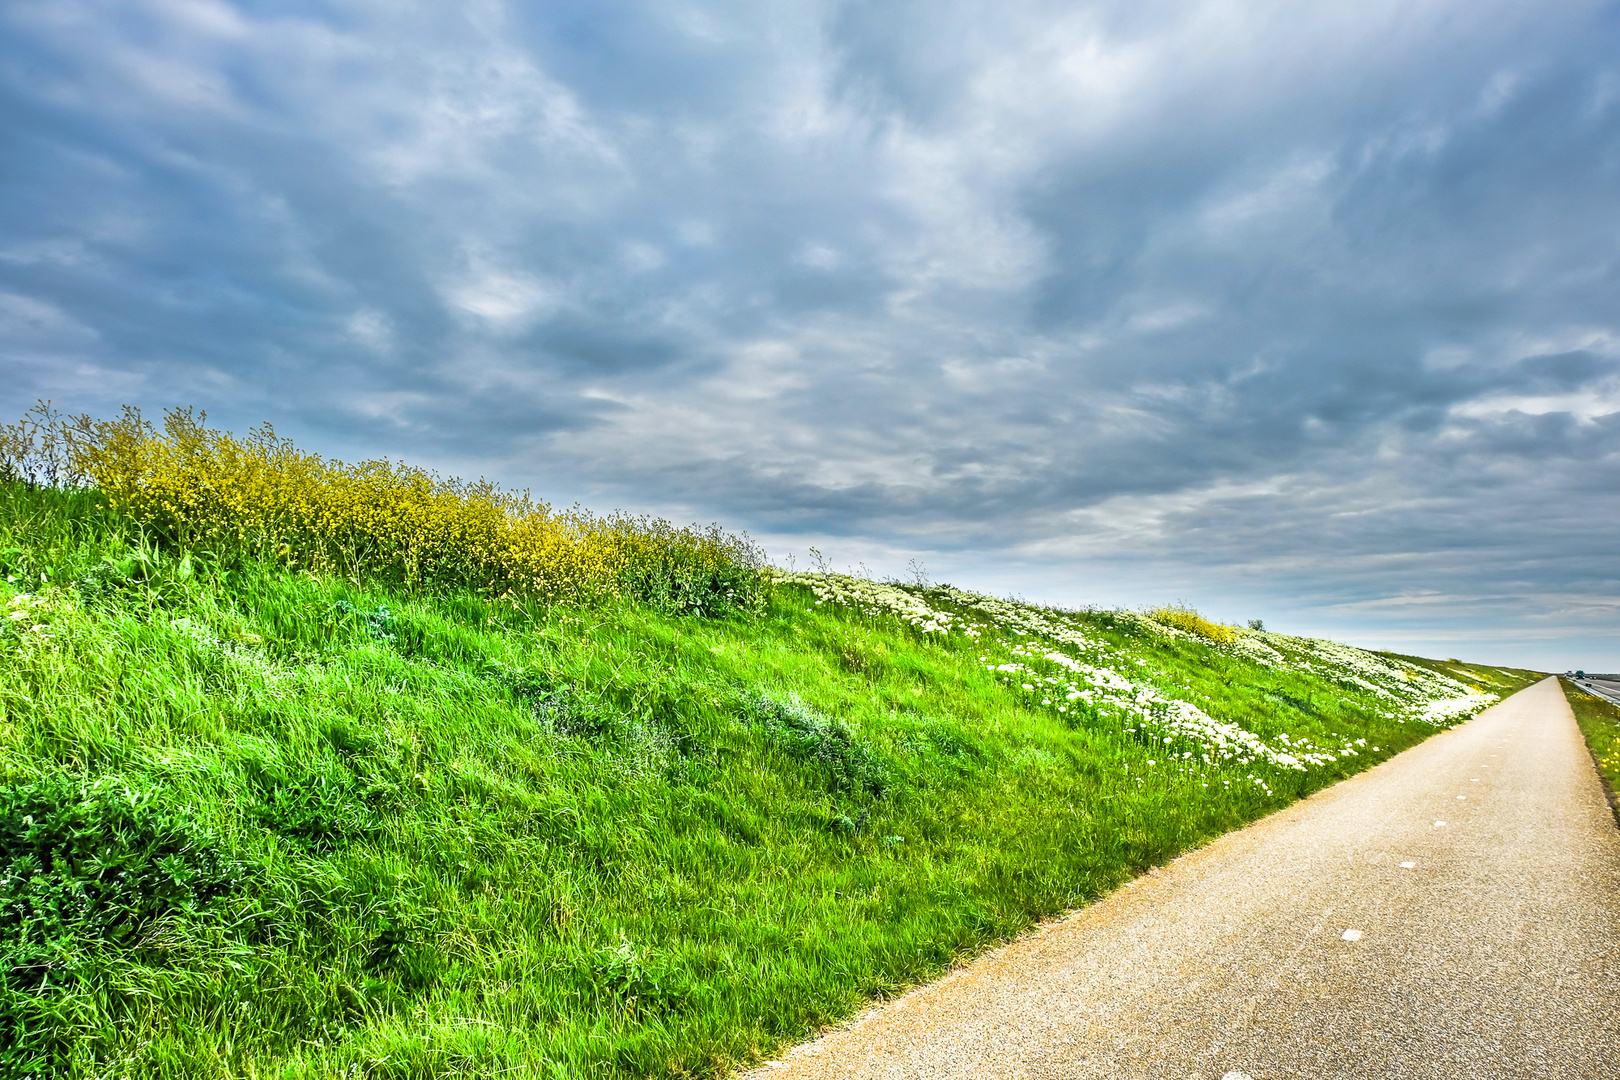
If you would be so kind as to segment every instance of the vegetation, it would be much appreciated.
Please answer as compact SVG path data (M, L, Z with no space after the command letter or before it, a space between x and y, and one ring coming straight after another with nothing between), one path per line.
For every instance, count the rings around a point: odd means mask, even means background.
M1602 779L1612 809L1620 825L1620 708L1602 697L1583 690L1570 680L1561 678L1561 684Z
M1219 643L1231 642L1235 637L1234 628L1215 623L1203 617L1199 612L1185 604L1155 608L1150 613L1150 617L1166 626L1174 627ZM1251 629L1263 630L1263 622L1259 625L1251 625Z
M601 518L577 507L563 513L483 481L469 483L384 459L352 465L301 452L266 424L242 438L210 428L190 410L169 410L161 432L128 406L118 420L62 419L44 401L20 422L0 429L0 477L56 487L88 482L101 492L110 508L167 547L231 563L250 558L295 569L416 588L469 588L497 597L548 602L631 597L670 610L712 614L746 609L760 601L761 554L745 537L728 535L716 527L678 529L661 520L617 514Z
M1149 866L1395 753L1537 677L1534 673L1400 658L1232 626L1225 641L1131 612L1044 609L953 589L761 570L744 544L722 569L754 582L745 601L678 603L618 569L580 590L517 589L488 563L459 563L427 542L405 561L355 532L299 532L274 517L242 534L205 528L219 484L167 501L45 486L16 471L0 493L0 1077L365 1077L722 1075L1043 918L1096 897ZM205 438L194 480L237 451ZM446 520L483 503L448 484ZM159 439L188 446L184 416Z

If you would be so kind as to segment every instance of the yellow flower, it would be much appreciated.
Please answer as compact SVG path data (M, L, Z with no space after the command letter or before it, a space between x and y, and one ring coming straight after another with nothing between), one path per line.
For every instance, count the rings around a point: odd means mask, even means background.
M127 406L119 420L92 424L93 437L78 444L76 465L94 480L114 507L177 545L277 560L298 569L382 578L416 586L467 586L505 594L577 601L627 595L701 609L751 602L763 589L760 554L747 539L711 529L677 528L662 520L620 514L598 517L577 506L560 513L524 494L507 493L485 480L471 483L384 459L348 464L301 452L266 424L241 438L203 426L207 415L170 409L161 433Z

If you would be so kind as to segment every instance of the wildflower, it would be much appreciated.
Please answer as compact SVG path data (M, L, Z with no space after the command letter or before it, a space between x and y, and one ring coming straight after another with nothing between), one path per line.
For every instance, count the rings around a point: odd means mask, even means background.
M637 580L658 582L683 559L694 571L757 563L717 531L676 530L661 522L618 515L600 519L578 510L561 514L483 482L470 484L383 461L348 465L301 453L265 426L243 439L205 428L187 411L170 411L161 434L131 409L120 421L100 424L85 469L114 506L179 544L273 556L297 568L374 573L415 582L432 580L514 592L581 597L635 591ZM733 580L717 586L708 601L739 596ZM371 553L356 563L357 549Z

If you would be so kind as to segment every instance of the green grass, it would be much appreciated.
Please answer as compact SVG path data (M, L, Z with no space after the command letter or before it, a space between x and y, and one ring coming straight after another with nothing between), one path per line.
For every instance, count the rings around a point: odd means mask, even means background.
M1605 788L1611 807L1620 825L1620 708L1605 699L1581 689L1570 680L1560 677L1560 683L1575 715L1577 723L1583 734Z
M1055 639L993 619L967 593L911 590L957 628L939 633L782 581L757 614L706 620L635 605L535 608L453 591L409 592L154 549L90 493L66 493L0 485L0 604L0 698L0 1076L493 1076L513 1069L547 1077L720 1076L1061 911L1087 902L1147 868L1412 745L1437 729L1419 718L1418 697L1368 689L1374 668L1441 689L1466 682L1503 695L1540 676L1473 665L1386 661L1323 643L1244 632L1249 654L1121 612L1024 609L1156 691L1277 745L1332 748L1319 763L1293 768L1191 738L1104 695L1067 699Z

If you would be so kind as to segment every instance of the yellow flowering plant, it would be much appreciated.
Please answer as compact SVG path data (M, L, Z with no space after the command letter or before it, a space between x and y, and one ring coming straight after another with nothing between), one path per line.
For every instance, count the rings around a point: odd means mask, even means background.
M1211 621L1190 606L1179 604L1171 606L1162 606L1149 612L1148 617L1161 625L1175 628L1218 643L1230 643L1239 636L1233 628Z
M717 526L678 528L661 519L617 513L601 517L577 506L560 512L524 493L508 492L485 480L469 482L383 459L348 464L301 451L266 423L242 436L206 427L206 414L183 408L167 410L161 431L128 405L111 421L78 420L52 429L67 449L65 474L83 478L103 493L110 505L168 544L226 559L249 557L275 561L296 569L397 582L414 587L471 587L495 596L580 602L622 597L651 603L670 611L715 615L753 607L765 588L762 552L745 536L725 532Z

